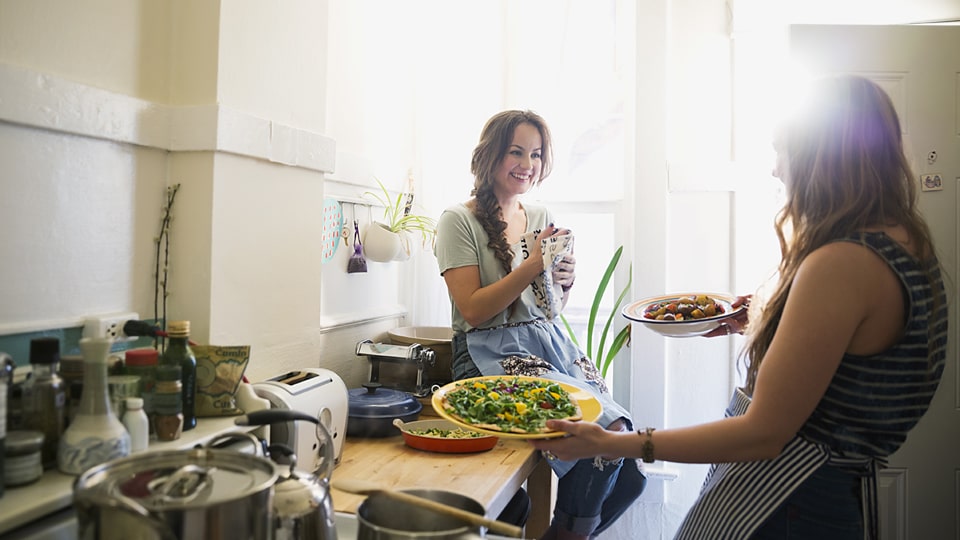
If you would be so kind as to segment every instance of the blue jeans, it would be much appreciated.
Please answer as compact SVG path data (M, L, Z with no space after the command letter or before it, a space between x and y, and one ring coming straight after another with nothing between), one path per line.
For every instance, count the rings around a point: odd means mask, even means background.
M635 459L623 459L605 463L602 470L595 465L593 459L578 460L571 470L559 478L553 523L566 530L577 534L595 536L607 528L622 515L639 496L645 488L646 480ZM465 334L457 333L452 338L452 368L454 381L482 375L468 353ZM632 422L625 418L626 428L632 431Z
M645 488L646 480L635 459L622 459L605 465L602 470L596 467L592 459L582 459L570 471L558 480L558 485L553 522L561 528L577 534L595 536L609 527L625 512L640 495Z
M751 538L755 540L793 540L802 539L839 540L843 539L862 540L864 535L861 496L861 476L825 464L812 474L774 513Z

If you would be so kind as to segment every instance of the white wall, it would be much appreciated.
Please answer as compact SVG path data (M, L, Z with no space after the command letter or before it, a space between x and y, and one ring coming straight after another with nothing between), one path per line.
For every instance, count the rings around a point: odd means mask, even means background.
M191 319L194 339L200 342L252 345L252 359L246 375L255 381L297 367L321 365L336 370L352 387L366 378L366 362L353 354L357 340L382 337L403 314L331 328L321 325L321 280L324 271L318 253L324 174L335 169L334 141L324 134L326 119L327 2L303 0L268 7L257 1L222 2L95 0L68 3L0 1L0 176L3 180L0 257L0 335L76 327L90 314L135 311L145 318L154 317L156 238L168 185L180 183L170 235L168 319Z

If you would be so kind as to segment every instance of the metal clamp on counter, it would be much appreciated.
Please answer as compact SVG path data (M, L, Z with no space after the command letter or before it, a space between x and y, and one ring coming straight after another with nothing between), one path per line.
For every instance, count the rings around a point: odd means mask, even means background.
M380 375L381 362L416 364L416 379L415 388L410 392L418 397L425 397L431 394L430 385L425 379L424 374L426 369L434 366L436 362L436 355L434 351L419 344L401 345L394 345L374 342L370 340L363 340L356 345L356 355L369 357L370 365L370 382L380 382L381 374Z

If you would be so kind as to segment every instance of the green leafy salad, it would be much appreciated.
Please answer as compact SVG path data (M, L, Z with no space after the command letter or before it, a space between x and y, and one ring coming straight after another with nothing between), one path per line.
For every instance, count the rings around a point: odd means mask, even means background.
M557 382L544 379L511 377L502 377L462 382L442 397L443 408L451 415L463 422L477 428L503 432L531 434L553 432L545 426L548 419L580 420L583 416L577 401Z

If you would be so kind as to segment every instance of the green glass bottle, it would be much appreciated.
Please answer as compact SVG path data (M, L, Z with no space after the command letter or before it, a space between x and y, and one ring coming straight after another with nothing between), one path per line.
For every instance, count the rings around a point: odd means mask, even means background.
M195 411L196 391L196 358L189 346L190 321L171 321L168 325L167 333L168 341L166 349L161 358L160 363L164 365L173 365L181 367L182 400L183 432L195 427L197 423Z

